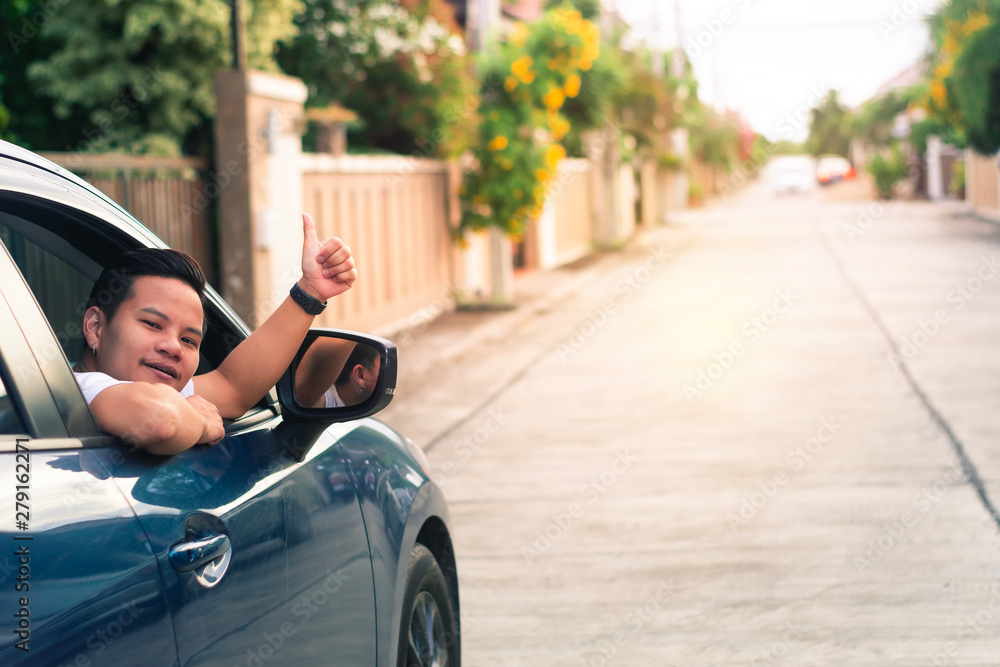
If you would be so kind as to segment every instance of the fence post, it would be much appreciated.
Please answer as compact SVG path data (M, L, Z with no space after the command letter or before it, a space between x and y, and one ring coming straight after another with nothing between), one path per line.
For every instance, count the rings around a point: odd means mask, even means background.
M215 123L217 182L219 217L220 288L228 301L249 326L256 327L280 304L279 290L287 290L293 280L283 280L290 247L296 244L301 251L302 180L300 163L303 105L308 91L299 79L254 71L229 70L217 73L215 80L217 111Z
M121 206L127 210L132 210L130 193L131 183L130 172L128 168L123 167L119 171L120 180L122 191L122 197Z

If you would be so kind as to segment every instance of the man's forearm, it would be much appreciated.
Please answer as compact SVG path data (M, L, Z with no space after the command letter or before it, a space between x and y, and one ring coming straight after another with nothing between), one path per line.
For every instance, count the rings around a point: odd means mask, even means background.
M116 435L129 444L156 454L167 455L185 450L198 442L204 430L204 421L177 391L165 385L138 382L114 386L103 391L91 402L91 408L98 425L104 432Z
M237 418L264 396L286 370L294 357L314 320L314 316L308 314L290 298L286 297L276 311L244 341L228 355L218 371L230 388L230 400L214 401L224 418Z

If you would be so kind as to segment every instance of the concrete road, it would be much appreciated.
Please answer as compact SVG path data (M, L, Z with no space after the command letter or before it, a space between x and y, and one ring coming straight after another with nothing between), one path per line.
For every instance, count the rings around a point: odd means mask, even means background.
M448 315L404 338L401 388L384 419L428 448L432 471L450 500L461 582L465 664L471 667L502 665L1000 665L1000 393L1000 227L927 203L879 203L817 193L777 198L759 183L726 204L686 213L623 251L580 266L521 281L524 306L502 315Z

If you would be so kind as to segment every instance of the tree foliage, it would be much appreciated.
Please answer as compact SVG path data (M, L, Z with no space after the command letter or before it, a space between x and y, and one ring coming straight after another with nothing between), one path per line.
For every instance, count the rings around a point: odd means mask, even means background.
M1000 150L1000 30L1000 0L952 0L939 9L931 19L933 47L929 57L931 65L931 75L924 104L934 117L944 124L955 128L955 134L981 153L992 154Z
M702 105L689 126L690 142L693 155L705 165L729 171L740 158L741 138L741 129L737 118L729 114L720 114L707 105Z
M892 91L884 95L866 102L857 113L850 117L848 124L851 136L861 139L872 146L881 147L887 147L894 143L893 129L895 120L900 114L906 111L916 94L912 89Z
M309 87L308 107L322 107L337 103L358 113L361 122L350 138L366 146L408 154L417 153L430 156L456 155L468 146L475 128L475 84L462 37L458 33L451 10L442 0L412 0L402 3L391 0L371 0L361 3L338 0L304 0L302 11L295 18L296 34L278 44L277 60L287 74L301 78Z
M0 26L4 26L3 37L0 41L0 103L7 111L0 111L0 137L33 149L60 148L80 141L80 129L88 126L86 116L78 111L74 116L57 123L52 116L52 101L40 93L27 77L27 69L32 62L47 58L59 44L40 35L40 31L58 5L46 5L39 0L11 0L0 4Z
M178 153L187 135L214 116L213 75L231 64L228 3L196 0L92 0L88 2L65 2L49 13L38 34L54 46L49 54L27 66L28 82L50 100L55 118L64 121L85 118L87 125L77 128L76 142L71 145L41 147L73 150ZM291 19L299 0L249 0L246 4L247 57L250 68L276 71L272 53L274 41L292 31Z
M815 156L826 154L833 154L843 156L848 155L850 144L850 112L839 101L837 91L831 89L817 106L811 110L809 133L806 143L808 151Z
M600 18L600 0L546 0L545 7L546 10L555 9L563 6L567 4L580 13L583 19L594 22Z

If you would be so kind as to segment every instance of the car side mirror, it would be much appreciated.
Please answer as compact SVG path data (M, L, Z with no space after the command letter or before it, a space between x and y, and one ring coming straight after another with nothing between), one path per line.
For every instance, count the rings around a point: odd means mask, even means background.
M389 404L394 394L397 372L397 349L390 341L375 336L337 329L311 328L290 366L277 384L278 398L285 418L297 421L335 423L357 419L375 414Z

